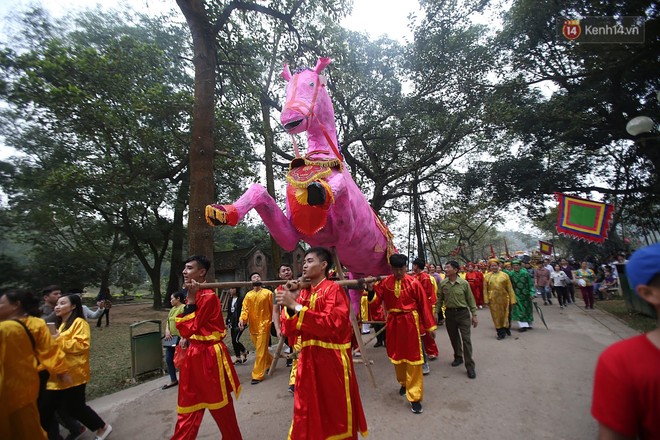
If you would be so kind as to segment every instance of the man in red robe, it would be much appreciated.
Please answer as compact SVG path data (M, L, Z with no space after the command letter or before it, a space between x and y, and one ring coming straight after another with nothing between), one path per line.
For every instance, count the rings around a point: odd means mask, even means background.
M476 304L478 308L483 308L484 300L483 295L484 277L482 272L478 270L475 270L475 265L470 261L467 265L467 271L465 277L466 280L469 284L475 300Z
M294 290L277 291L277 304L285 306L288 319L284 323L285 333L290 337L298 335L302 347L299 355L294 398L294 414L288 438L294 440L356 439L358 432L366 438L367 426L361 402L351 354L351 342L352 330L349 313L349 299L342 287L327 279L332 260L331 252L321 247L313 247L306 252L303 267L303 276L311 281L311 286L298 291Z
M413 262L412 266L413 272L413 276L421 285L425 293L428 303L433 315L435 315L435 308L437 301L437 286L436 286L428 273L424 272L425 265L425 261L418 257ZM429 360L433 360L437 359L439 352L438 348L434 339L428 332L423 337L424 348ZM428 370L423 372L428 375Z
M177 412L178 418L172 440L196 439L205 409L209 410L219 428L224 439L241 440L242 436L238 425L231 395L233 390L237 398L240 392L240 384L227 348L223 342L226 332L219 299L212 289L200 289L199 284L204 282L210 263L205 256L195 255L186 260L183 272L184 286L187 290L187 303L182 314L176 316L176 327L182 337L190 342L180 369L179 387Z
M393 254L390 258L393 274L373 286L373 290L368 286L370 302L383 303L387 313L386 329L387 333L387 354L394 366L397 380L401 386L399 393L406 396L411 405L412 412L417 414L422 413L423 383L422 365L424 361L421 340L421 336L428 333L434 339L436 324L424 290L419 282L406 273L407 256L400 254Z

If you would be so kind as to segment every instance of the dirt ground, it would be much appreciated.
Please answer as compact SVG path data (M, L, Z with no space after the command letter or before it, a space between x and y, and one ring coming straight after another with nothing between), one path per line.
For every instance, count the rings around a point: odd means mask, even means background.
M404 397L399 396L393 368L383 348L373 348L372 341L366 353L374 361L372 368L378 387L371 385L364 365L356 363L355 367L371 439L398 439L587 439L596 437L597 427L590 414L593 371L599 354L607 345L637 334L612 316L598 310L587 311L574 305L564 311L555 306L543 306L550 331L537 322L535 331L523 333L513 332L513 337L497 342L488 309L478 311L480 326L472 332L477 379L469 380L463 366L450 367L453 356L446 330L439 326L436 340L440 349L440 358L431 363L431 374L424 378L424 414L414 415ZM89 402L115 428L110 439L166 439L171 436L176 420L176 388L160 390L168 380L166 376ZM235 405L238 419L244 439L285 439L291 421L293 397L287 391L288 369L281 363L274 375L258 385L250 385L251 362L237 367L243 390ZM198 439L218 439L219 433L210 415L206 413ZM140 310L128 311L117 312L117 324L146 319Z

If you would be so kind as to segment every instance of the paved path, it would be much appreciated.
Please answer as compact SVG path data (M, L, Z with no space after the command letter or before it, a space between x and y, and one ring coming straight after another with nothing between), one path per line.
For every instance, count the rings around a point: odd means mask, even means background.
M479 310L480 326L472 332L477 379L469 380L463 366L453 368L449 365L454 356L444 327L438 327L439 359L431 363L431 374L425 377L424 414L412 414L404 397L399 396L393 369L382 348L369 348L368 353L374 361L373 371L379 386L373 389L368 380L364 365L355 365L369 429L369 438L375 440L440 439L444 440L497 439L596 439L597 427L590 414L593 373L598 356L607 345L638 334L610 315L598 310L586 311L574 304L564 311L555 306L542 306L550 329L546 331L538 320L534 330L523 333L513 332L513 337L497 342L488 309ZM168 381L167 376L144 384L89 402L115 429L109 439L161 440L171 437L176 419L176 387L163 391L159 388ZM250 385L251 363L236 367L242 384L242 394L235 404L244 439L274 440L286 438L292 414L292 397L287 391L288 369L280 367L271 378L258 385ZM220 435L211 417L207 412L200 430L199 439L217 439Z

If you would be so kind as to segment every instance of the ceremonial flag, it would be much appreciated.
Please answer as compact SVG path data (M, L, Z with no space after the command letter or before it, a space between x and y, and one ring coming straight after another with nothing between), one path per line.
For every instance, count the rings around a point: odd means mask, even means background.
M491 255L491 259L497 258L496 257L496 255L492 244L490 244Z
M610 222L614 209L612 205L571 196L559 193L555 193L555 197L558 202L558 219L556 228L558 233L591 242L602 243L607 237Z
M505 253L505 254L507 258L511 258L511 255L510 255L506 241L506 239L504 239Z
M539 243L540 253L546 255L550 255L552 254L553 246L551 243L548 243L543 241L539 241Z

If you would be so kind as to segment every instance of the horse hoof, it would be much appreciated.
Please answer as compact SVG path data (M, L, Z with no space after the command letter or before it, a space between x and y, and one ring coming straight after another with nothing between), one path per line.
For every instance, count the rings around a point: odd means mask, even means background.
M217 205L207 205L205 211L205 218L207 223L211 226L227 225L234 226L238 223L238 213L236 208L232 205Z
M311 182L307 187L307 200L309 205L314 206L318 206L323 205L326 201L326 192L324 187L320 183L316 182Z

